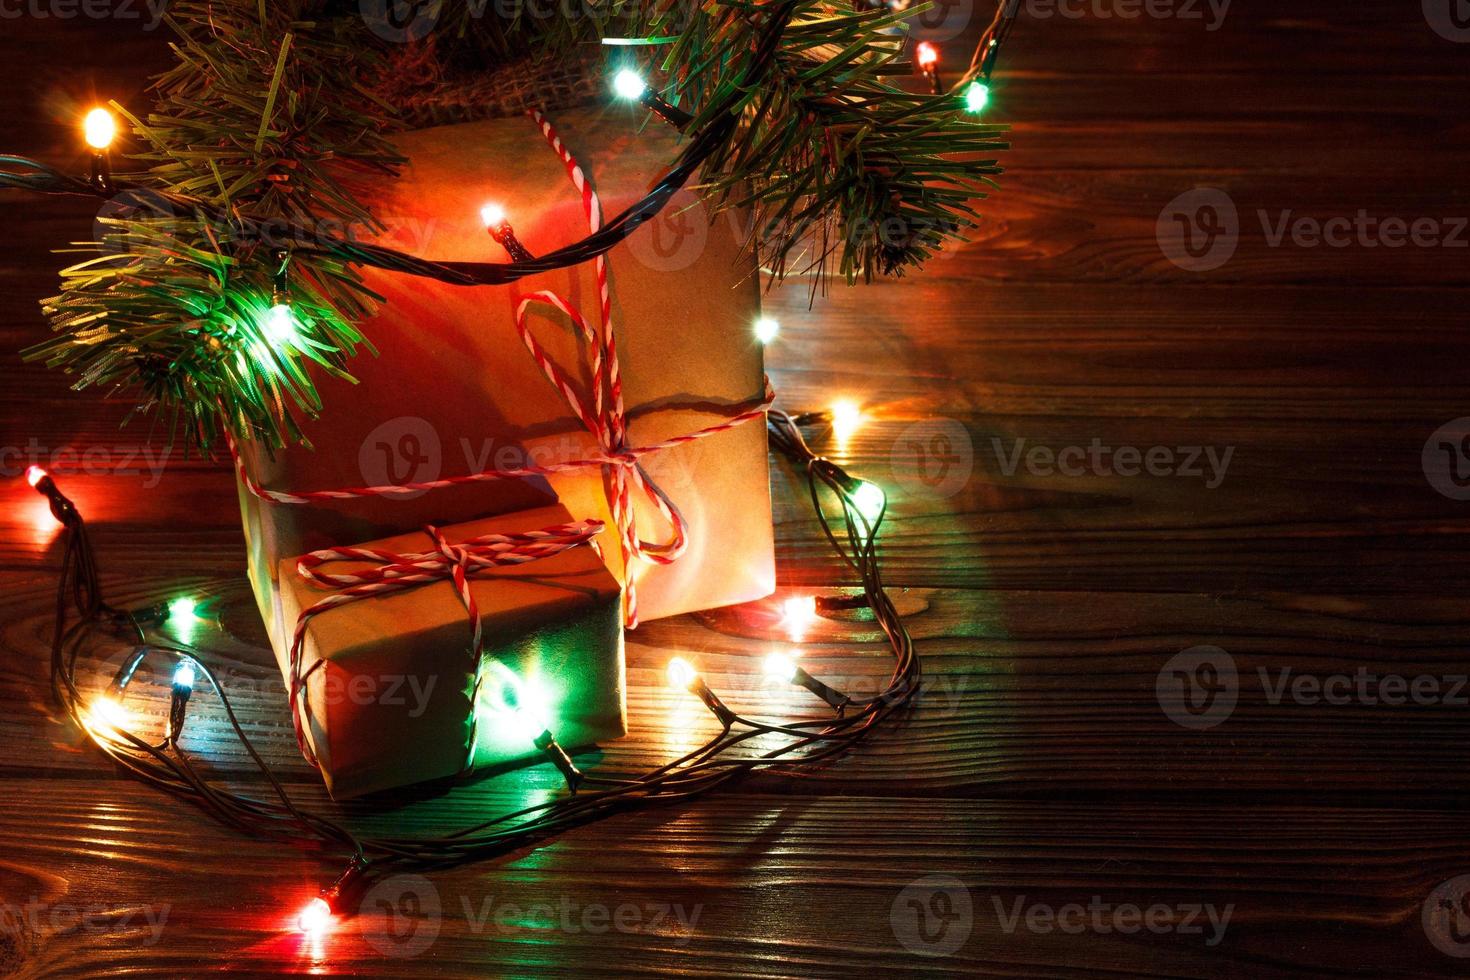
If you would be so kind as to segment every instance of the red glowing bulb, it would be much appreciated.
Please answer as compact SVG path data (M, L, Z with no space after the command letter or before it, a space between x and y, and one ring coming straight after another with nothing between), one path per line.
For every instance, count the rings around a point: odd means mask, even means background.
M34 488L44 479L48 476L47 471L40 467L35 465L30 465L26 471L26 478L29 485Z
M928 41L918 44L916 52L916 59L919 67L926 70L934 68L939 62L940 54L936 45Z
M301 932L311 934L321 933L331 924L333 917L333 912L328 902L319 896L311 900L300 913L297 922L298 927Z

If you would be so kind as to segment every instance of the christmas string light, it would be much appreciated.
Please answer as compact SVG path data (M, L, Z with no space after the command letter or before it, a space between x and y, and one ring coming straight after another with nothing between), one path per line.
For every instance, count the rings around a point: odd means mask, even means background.
M557 741L543 712L531 703L523 684L513 671L497 660L491 660L489 664L490 673L499 681L491 710L500 717L509 718L522 736L544 754L562 774L571 793L575 795L585 778L584 773L578 769L567 752ZM467 768L472 768L473 756Z
M772 680L804 687L820 698L841 715L852 702L848 696L837 691L814 677L797 664L790 656L779 652L772 652L767 658L764 664L765 675Z
M867 417L859 404L849 399L841 399L833 402L829 411L829 416L833 437L839 448L844 450L861 428Z
M818 618L816 596L789 597L783 604L783 622L793 641L798 642L805 637Z
M943 93L943 86L939 71L940 53L938 46L931 41L923 41L917 45L915 53L915 63L923 76L929 83L932 93L937 95Z
M669 683L672 687L694 693L716 717L727 730L735 723L736 716L714 693L693 665L683 658L675 657L668 662L666 672Z
M780 331L780 326L778 321L770 317L761 317L755 322L754 330L757 340L763 345L768 345L776 339Z
M632 69L624 68L614 75L613 88L618 96L626 100L640 102L647 108L681 131L687 128L693 122L694 116L673 105L649 87L642 75Z
M483 206L480 213L482 221L491 237L502 246L515 262L527 262L535 260L533 254L527 250L516 236L503 206L493 203Z
M980 114L988 104L990 96L989 86L985 83L978 80L970 83L966 90L964 98L967 111L973 114Z
M786 770L825 763L861 739L913 697L920 680L919 662L911 639L885 590L877 557L876 526L864 522L840 487L851 479L841 468L812 452L791 415L772 410L769 417L772 445L805 472L820 525L844 561L860 575L866 600L896 655L889 685L878 697L852 703L841 717L776 725L741 716L713 695L692 664L669 665L679 687L705 691L722 727L707 744L632 780L587 774L582 792L496 816L436 837L359 837L334 821L298 807L255 749L212 671L196 654L147 640L139 617L103 602L85 524L74 507L60 507L67 515L52 656L53 694L77 724L90 734L93 746L143 781L192 801L225 823L254 834L295 840L304 835L351 854L347 870L301 911L297 926L317 934L351 911L350 897L376 868L440 866L499 855L644 803L689 800L759 769ZM156 745L130 732L131 718L123 714L93 720L75 676L81 649L99 630L119 633L151 654L174 658L175 667L186 659L217 696L234 734L272 792L258 799L212 782L171 740ZM835 493L843 512L841 537L818 502L821 486ZM784 738L784 743L753 755L738 750L758 738ZM75 623L66 622L72 610L80 615Z
M107 109L99 107L88 112L83 120L83 132L85 141L93 150L91 177L92 184L99 194L112 194L112 182L110 148L116 136L116 121Z
M170 743L176 743L182 732L186 716L187 705L192 695L195 682L197 678L193 663L189 660L182 660L175 669L171 682L170 706L167 738Z
M745 76L735 81L719 101L700 114L706 121L690 138L676 164L637 202L580 241L535 259L513 260L510 264L430 261L392 248L323 235L307 226L292 224L281 230L273 222L269 231L283 233L297 247L336 260L435 280L459 286L505 285L545 272L576 266L605 254L662 211L708 160L720 152L739 125L746 93L758 89L774 66L781 40L797 11L795 0L771 3ZM19 167L20 171L0 170L0 185L45 193L111 195L118 191L151 189L147 182L107 180L107 186L74 178L35 160L0 154L0 162ZM961 86L977 80L988 86L1001 47L1015 21L1019 0L1003 0L976 50L971 67L960 80ZM221 211L201 201L170 193L166 198L199 214L202 218L227 224L247 238L265 238L266 227L246 214ZM614 90L645 102L654 98L642 76L628 67L614 75ZM676 125L687 127L693 118L661 99ZM638 44L653 43L671 39L639 39Z

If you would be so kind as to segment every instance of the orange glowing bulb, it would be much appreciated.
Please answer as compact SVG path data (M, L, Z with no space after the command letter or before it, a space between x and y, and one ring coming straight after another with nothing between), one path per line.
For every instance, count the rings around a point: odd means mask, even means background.
M47 471L40 467L35 465L30 465L26 471L26 479L29 485L34 488L44 479L48 476Z
M116 135L116 121L107 109L99 107L91 110L83 119L84 138L88 145L99 151L108 149Z
M928 41L918 44L916 52L916 59L920 68L927 70L935 67L940 59L940 54L936 45Z
M833 436L840 447L844 447L858 432L864 421L865 415L861 407L854 401L843 399L833 403L830 409Z

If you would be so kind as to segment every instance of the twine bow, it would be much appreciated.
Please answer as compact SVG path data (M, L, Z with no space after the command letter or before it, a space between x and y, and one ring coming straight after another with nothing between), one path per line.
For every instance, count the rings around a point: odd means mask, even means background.
M268 490L251 477L232 441L238 478L257 498L281 504L303 505L356 498L408 496L460 484L554 475L598 467L603 471L610 512L618 528L625 569L625 623L631 629L639 623L636 582L640 562L668 565L678 560L687 548L687 525L678 508L641 465L644 458L730 430L765 415L775 396L768 382L762 397L731 408L727 418L700 430L652 444L629 446L627 420L611 313L611 295L606 257L594 259L600 302L600 329L594 329L580 311L554 292L538 291L522 298L514 315L517 332L539 366L587 431L598 441L599 450L585 458L516 468L492 469L457 477L408 484L315 491L291 492ZM591 399L584 399L563 371L554 364L529 329L529 312L538 305L562 312L574 325L589 361L592 378ZM602 230L602 206L585 173L540 110L529 113L566 167L570 181L580 194L592 233ZM662 543L646 541L638 534L635 498L640 494L649 501L669 528L669 539Z
M320 614L363 599L408 591L437 582L451 581L469 617L472 632L471 661L478 672L484 632L470 582L478 574L494 568L519 565L544 559L583 545L594 546L594 538L605 527L601 520L584 520L526 532L482 535L457 544L449 542L440 528L431 525L423 528L434 546L428 551L403 554L361 547L335 547L311 553L297 560L297 573L306 580L325 588L340 589L304 610L298 618L289 657L289 694L297 744L305 757L314 767L318 763L306 737L302 696L310 675L326 661L319 660L304 672L301 667L306 635L311 621ZM323 572L322 566L338 562L369 562L374 567L348 572ZM471 759L475 742L472 711L470 741Z

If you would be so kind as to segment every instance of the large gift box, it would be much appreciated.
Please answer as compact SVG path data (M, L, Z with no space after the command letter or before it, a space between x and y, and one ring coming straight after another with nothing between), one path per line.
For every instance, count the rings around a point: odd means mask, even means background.
M620 587L594 549L584 545L519 565L478 570L466 579L482 631L482 653L474 655L468 606L449 577L325 609L307 619L297 670L305 682L296 709L306 743L335 799L341 799L540 756L533 740L542 725L569 749L626 734ZM564 507L552 506L440 529L443 538L451 547L486 536L538 531L572 521ZM300 575L297 559L278 565L283 613L293 629L302 613L339 592ZM402 556L436 551L435 539L422 531L363 544L357 550ZM381 566L382 562L330 561L320 566L323 573L346 577ZM279 662L288 680L293 674L289 650Z
M597 324L600 304L594 265L589 263L501 287L460 287L367 269L367 284L387 300L379 315L362 326L380 356L359 356L349 366L359 383L316 376L323 402L321 417L302 426L311 448L241 446L241 462L259 486L286 493L428 482L467 474L586 459L599 445L532 357L514 326L517 303L532 292L550 290ZM643 457L644 470L688 523L687 552L669 566L641 560L626 570L601 468L440 488L407 496L346 499L304 506L266 502L242 487L241 500L253 587L279 652L290 636L291 618L282 607L281 560L316 549L413 531L427 522L454 523L559 502L575 517L608 521L603 551L615 577L634 576L641 620L758 599L774 590L774 564L766 433L758 418L718 434ZM759 282L735 220L709 221L695 197L684 195L610 254L612 319L620 364L630 446L647 446L720 424L765 396L762 351L751 329L759 314ZM489 201L503 206L523 246L542 255L586 237L589 219L564 163L529 117L422 130L403 137L404 175L364 193L389 230L380 242L437 261L507 262L506 252L487 232L479 213ZM680 146L667 125L642 126L632 114L602 112L555 119L561 138L589 174L610 217L641 198L677 156ZM587 353L563 315L542 306L530 313L530 328L550 359L589 400L592 385ZM671 537L666 519L634 491L638 536L655 545Z

